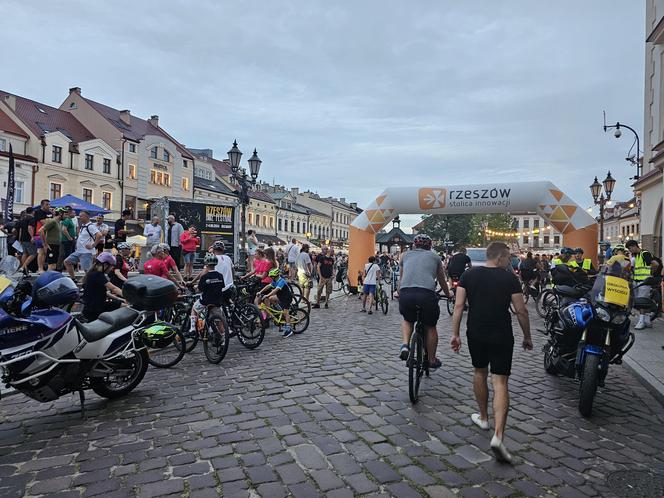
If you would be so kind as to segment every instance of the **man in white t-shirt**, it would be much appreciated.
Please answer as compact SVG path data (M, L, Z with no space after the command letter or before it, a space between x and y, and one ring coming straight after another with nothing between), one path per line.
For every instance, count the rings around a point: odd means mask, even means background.
M364 270L364 283L362 301L362 312L367 312L366 306L368 300L368 314L372 314L373 299L376 292L376 286L380 279L380 268L376 261L376 257L370 256Z
M64 260L64 264L71 278L75 279L75 265L80 264L82 270L87 272L92 265L94 253L96 252L95 247L99 242L103 240L102 234L94 224L90 222L90 214L86 211L80 211L79 216L80 227L75 251Z
M214 270L222 275L224 282L224 286L222 292L222 299L225 302L234 297L235 293L234 278L234 272L233 263L230 257L225 254L225 243L219 240L214 242L211 248L212 252L217 258L218 262L214 269ZM193 282L196 282L209 271L211 271L211 267L206 266L198 275Z
M308 301L312 285L312 281L313 267L311 258L309 254L309 244L303 244L294 264L297 270L298 281L302 289L303 295Z
M294 281L297 277L297 272L296 261L298 256L300 252L300 249L295 238L293 238L290 244L286 247L285 252L286 258L289 268L289 278Z

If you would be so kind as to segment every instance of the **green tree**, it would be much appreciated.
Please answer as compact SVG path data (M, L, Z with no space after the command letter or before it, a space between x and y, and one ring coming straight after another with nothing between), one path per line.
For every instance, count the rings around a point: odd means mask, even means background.
M486 246L487 240L484 232L485 228L497 231L511 231L514 226L514 219L508 214L457 214L453 215L435 215L423 216L423 222L419 231L428 235L434 240L434 246L436 250L441 251L445 248L444 243L446 235L454 248L465 246Z
M470 232L470 236L471 245L480 246L486 246L488 242L485 232L486 228L496 231L511 231L515 225L515 220L510 214L475 214L472 219L472 227Z

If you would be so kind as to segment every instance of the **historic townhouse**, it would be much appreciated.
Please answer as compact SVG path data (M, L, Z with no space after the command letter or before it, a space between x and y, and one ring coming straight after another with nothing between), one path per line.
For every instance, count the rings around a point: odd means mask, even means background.
M329 225L322 228L326 239L330 240L333 245L342 246L347 243L350 225L357 215L358 211L356 203L347 203L345 198L337 199L331 197L323 198L312 192L308 191L301 193L297 192L297 203L313 209L329 217Z
M30 138L29 131L25 129L4 112L0 110L0 178L2 179L0 197L2 201L1 209L4 213L9 163L9 150L11 145L15 161L15 179L14 212L18 213L27 207L34 204L32 190L34 177L38 169L38 161L36 157L27 155L27 144ZM0 102L0 109L2 108L4 102Z
M17 173L17 181L28 177L23 172L23 162L28 160L24 157L37 158L37 167L35 172L30 201L36 205L41 199L57 199L66 194L71 194L111 211L111 217L117 215L121 206L117 155L115 150L105 141L97 137L72 115L59 109L28 99L3 92L0 107L0 111L17 123L25 134L19 142L18 152L24 156L19 161L22 167L21 174ZM21 195L25 196L25 185L17 184L18 190L24 189ZM14 138L12 145L18 141Z
M223 162L212 158L213 151L209 149L188 149L194 158L194 198L201 200L212 199L221 201L234 206L238 203L238 199L235 193L222 181L217 176L216 169L225 170Z
M268 192L269 196L273 199L276 205L276 214L277 220L276 233L279 238L284 241L289 242L294 238L303 243L308 242L310 238L313 238L309 221L309 213L305 207L297 204L295 196L289 192L285 191L278 191L276 192ZM264 184L263 188L266 188Z
M77 118L86 128L112 146L117 153L119 166L120 194L123 206L133 210L136 218L146 218L149 214L149 206L155 199L163 197L182 198L193 198L194 159L186 148L160 127L158 116L154 115L149 119L145 120L132 115L129 110L119 110L83 97L80 87L70 88L69 95L59 108Z

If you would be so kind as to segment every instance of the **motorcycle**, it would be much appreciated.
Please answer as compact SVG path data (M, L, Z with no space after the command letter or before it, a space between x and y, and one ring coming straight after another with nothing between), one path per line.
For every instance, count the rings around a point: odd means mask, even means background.
M81 406L81 415L85 416L85 390L91 390L105 398L114 399L128 394L140 384L148 368L148 355L146 344L156 342L151 324L154 319L154 311L125 307L101 314L98 319L88 323L82 323L60 307L72 302L78 298L78 288L72 280L56 272L46 272L33 282L26 278L13 285L6 285L8 278L0 279L5 286L0 293L0 379L6 387L14 389L40 402L49 402L70 393L79 392Z
M550 374L561 374L579 380L579 412L586 417L590 416L598 387L604 387L609 365L622 365L622 358L633 346L635 339L634 334L630 332L630 312L634 303L628 275L601 273L596 278L590 291L586 293L584 288L576 289L571 287L561 286L555 289L573 301L550 315L545 332L549 334L549 339L544 348L544 368ZM652 285L650 279L637 286Z

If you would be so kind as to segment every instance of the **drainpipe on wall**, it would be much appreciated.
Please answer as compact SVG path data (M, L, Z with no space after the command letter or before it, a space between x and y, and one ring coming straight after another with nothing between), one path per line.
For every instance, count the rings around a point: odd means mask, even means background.
M119 174L119 185L121 190L120 197L121 204L120 207L120 216L123 209L125 209L124 183L125 172L124 165L124 157L125 153L124 148L126 142L126 138L122 137L121 144L121 162Z

